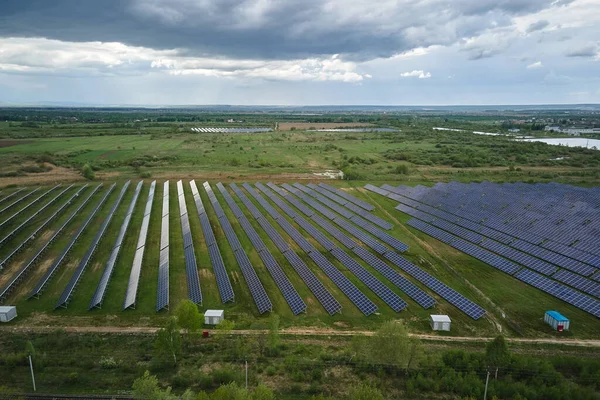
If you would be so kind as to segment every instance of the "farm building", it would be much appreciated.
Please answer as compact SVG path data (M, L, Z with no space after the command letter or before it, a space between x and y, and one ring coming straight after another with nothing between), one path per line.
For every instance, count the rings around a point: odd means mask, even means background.
M450 331L451 323L451 319L446 315L430 315L430 323L432 330L437 331Z
M216 325L223 321L224 319L224 310L207 310L204 315L205 322L203 322L207 325Z
M557 311L547 311L544 316L544 320L548 325L552 326L554 330L561 332L569 329L570 323L569 319L568 319Z
M17 317L17 311L15 306L0 306L0 322L8 322Z

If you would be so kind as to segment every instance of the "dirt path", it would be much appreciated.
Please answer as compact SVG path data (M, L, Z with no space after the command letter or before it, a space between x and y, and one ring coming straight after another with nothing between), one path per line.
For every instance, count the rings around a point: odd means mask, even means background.
M159 328L153 327L128 327L106 326L40 327L19 327L0 329L0 332L4 331L8 331L16 333L46 333L55 331L61 329L69 333L88 333L138 335L144 335L153 334L157 332ZM309 336L360 336L358 335L370 336L374 335L375 331L342 331L327 329L294 328L280 330L280 335ZM533 338L505 338L509 342L515 343L536 344L549 344L564 345L582 347L600 347L600 339L583 340L575 339ZM460 342L483 343L493 340L493 338L487 337L457 337L441 336L422 334L410 334L410 336L426 341ZM268 333L268 330L235 330L230 332L233 335L255 335Z

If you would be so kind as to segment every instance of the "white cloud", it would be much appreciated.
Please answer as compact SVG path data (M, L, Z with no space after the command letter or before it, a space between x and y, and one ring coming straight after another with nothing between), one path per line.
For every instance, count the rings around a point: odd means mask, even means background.
M335 81L351 83L359 82L372 75L357 73L357 63L344 60L338 55L327 57L292 60L268 60L236 59L209 57L196 57L184 56L180 49L162 50L131 46L115 42L110 43L96 42L68 42L38 38L0 38L0 71L19 73L71 73L75 75L90 74L122 75L135 74L146 74L152 72L164 72L170 75L197 75L221 78L236 78L293 81Z
M426 72L422 70L413 70L413 71L401 73L400 77L416 77L420 79L426 79L431 78L431 74L430 72Z
M535 69L543 67L543 65L541 61L537 61L537 62L532 63L526 66L528 67L525 68L530 69Z

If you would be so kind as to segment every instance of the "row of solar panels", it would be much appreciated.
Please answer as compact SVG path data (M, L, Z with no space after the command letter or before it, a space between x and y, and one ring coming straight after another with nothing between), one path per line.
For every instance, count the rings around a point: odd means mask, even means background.
M186 267L186 271L188 290L188 296L190 300L196 304L202 304L202 295L198 271L195 256L193 242L189 223L189 219L182 182L180 179L177 183L178 200L180 212L180 219L184 241L184 256ZM197 189L195 190L195 183L190 182L194 199L197 205L200 198Z
M9 217L0 222L0 230L6 225L33 206L40 202L43 198L56 189L60 187L60 185L56 185L55 187L51 188L40 195L20 209L14 213Z
M207 214L196 186L195 181L191 180L190 184L194 197L201 226L211 262L216 279L222 303L226 303L235 300L235 295L217 243Z
M79 211L89 201L90 195L51 236L48 240L44 242L38 251L23 264L23 265L4 287L0 292L0 301L13 291L16 287L25 277L29 273L31 269L39 260L46 250L63 231ZM86 189L88 185L84 185L77 190L74 194L46 219L14 250L3 260L1 265L5 265L8 260L19 250L23 248L26 244L32 243L43 230L55 219ZM94 192L100 187L98 186Z
M157 291L157 297L156 310L157 312L168 307L169 303L169 219L169 181L163 182L163 200L161 218L161 234L159 260L158 282Z
M389 250L381 243L367 235L351 223L335 215L332 210L327 209L326 212L330 215L330 219L370 248L386 258L407 273L428 287L474 319L479 319L485 314L485 310L476 304L413 264L409 262L397 253ZM310 204L315 204L312 200L307 197L302 197ZM295 188L301 189L304 185L294 184ZM300 192L296 190L296 195L300 196ZM315 195L314 198L319 198Z

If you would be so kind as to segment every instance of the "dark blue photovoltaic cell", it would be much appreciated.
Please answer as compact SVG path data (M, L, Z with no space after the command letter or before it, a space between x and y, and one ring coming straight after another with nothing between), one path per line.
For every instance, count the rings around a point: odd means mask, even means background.
M159 259L159 265L157 291L156 308L157 312L168 307L169 303L169 230L169 181L165 181L163 184L163 202L161 226L161 237Z
M0 200L0 204L3 203L8 200L14 197L18 194L24 190L26 189L24 188L20 188L22 189L17 189L17 190L13 192L1 199Z
M67 220L63 225L56 230L53 234L29 260L24 263L17 273L13 275L9 281L0 292L0 301L14 290L18 284L18 283L22 281L30 271L32 267L46 250L62 232L67 225L77 213L79 210L78 208ZM22 245L29 243L52 221L66 209L76 197L78 197L83 190L87 188L87 184L83 186L64 203L50 216L32 233L22 243ZM12 255L10 255L0 263L0 267L2 267Z
M32 191L20 197L9 204L5 206L0 210L0 214L1 214L20 203L22 201L29 197L41 189L37 188Z
M56 185L56 186L46 191L39 196L37 197L22 208L17 211L9 217L1 222L0 223L0 228L1 230L3 226L19 216L19 215L23 213L31 207L38 203L40 201L51 192L56 189L60 187L60 185Z
M566 270L560 270L551 277L566 284L572 287L594 296L596 297L600 297L600 283L594 281L583 277L579 275Z
M554 281L542 275L527 269L524 269L514 276L522 281L531 285L545 292L597 317L600 317L600 301L571 289L564 285Z

